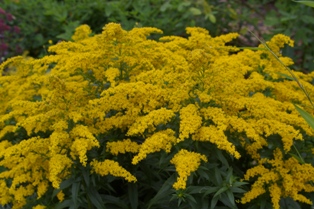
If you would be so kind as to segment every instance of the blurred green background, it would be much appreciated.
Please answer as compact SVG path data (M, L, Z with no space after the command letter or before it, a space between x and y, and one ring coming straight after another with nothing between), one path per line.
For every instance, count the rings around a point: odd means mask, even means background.
M95 33L99 33L107 22L115 22L120 23L124 29L128 30L134 27L142 27L147 26L156 27L163 30L165 35L173 35L186 36L185 31L186 26L198 26L208 29L211 35L215 36L231 32L236 32L242 35L235 44L239 46L256 46L260 43L248 32L249 30L266 40L278 33L282 33L291 37L295 40L295 48L284 48L283 54L292 57L296 64L292 68L305 72L314 71L313 57L314 53L313 45L314 35L314 9L290 0L278 0L274 1L268 0L44 0L0 0L0 62L12 56L22 54L34 57L40 57L46 55L50 39L54 43L63 40L70 40L75 28L82 24L88 24Z

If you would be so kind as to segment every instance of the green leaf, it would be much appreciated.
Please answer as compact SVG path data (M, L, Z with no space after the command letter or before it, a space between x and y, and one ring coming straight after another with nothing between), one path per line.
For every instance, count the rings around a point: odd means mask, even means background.
M295 1L293 2L299 3L312 7L314 7L314 1Z
M60 191L65 189L69 187L74 183L80 180L80 178L77 179L71 178L66 180L62 182L61 181L60 188L58 189L54 189L53 193L51 197L52 200Z
M4 166L0 166L0 173L7 170Z
M207 195L215 192L219 190L219 187L208 187L210 188L206 188L206 191L203 196L205 197Z
M296 159L300 164L304 164L305 163L303 159L296 155L292 153L287 153Z
M90 185L90 172L86 169L82 169L82 174L86 185Z
M295 107L302 117L305 119L309 126L311 126L314 130L314 117L310 114L304 110L299 107L298 105L294 104Z
M197 203L195 199L192 195L186 194L186 199L190 201L189 202Z
M220 172L221 171L217 168L215 168L214 172L215 170L215 179L217 183L217 185L221 185L222 183L222 178Z
M137 209L138 207L138 191L137 184L133 184L135 183L131 184L128 184L128 195L131 206L131 209Z
M227 191L227 194L229 202L234 206L235 206L234 196L232 192L231 191Z
M283 73L277 72L277 74L289 80L290 80L294 81L294 77L293 79L292 77L288 75Z
M165 2L162 6L161 4L160 10L161 12L165 12L169 7L171 7L170 1Z
M219 197L214 197L211 201L211 207L209 208L214 209L218 201Z
M87 194L90 200L93 205L94 206L98 209L104 209L106 208L104 203L100 195L97 190L93 187L91 187L87 189Z
M65 200L61 202L54 206L53 208L56 209L70 208L71 205L73 205L73 201L71 200Z
M228 197L226 193L223 193L221 197L220 196L219 200L230 209L237 209L237 208L234 201L231 202Z
M105 13L106 17L108 17L113 13L114 9L110 2L109 3L108 1L107 6L105 6Z
M287 16L280 19L282 21L280 22L285 22L292 21L298 18L299 17L295 15L291 15L291 14Z
M313 17L309 15L303 15L302 17L302 21L307 24L311 24L314 23L314 17Z
M200 9L193 7L192 6L189 10L192 14L196 16L197 15L201 15L202 13Z
M179 4L177 8L178 11L181 12L185 10L186 8L184 7L187 7L191 5L191 2L183 2Z
M198 194L203 193L207 191L212 188L214 187L206 186L189 186L187 189L187 193L190 194Z
M227 173L226 179L230 185L231 184L232 184L234 179L232 173L233 175L233 168L229 168L228 172Z
M231 18L236 19L238 18L238 15L236 11L232 8L228 7L229 15Z
M74 22L70 22L66 25L63 25L63 29L65 32L61 34L57 35L57 38L65 40L70 40L72 36L73 35L75 30L80 24L80 22L78 21L72 21Z
M262 199L261 206L260 204L260 209L266 209L267 201L266 199Z
M248 192L243 189L235 187L233 189L233 187L229 190L232 191L234 193L243 193Z
M202 198L202 202L201 200L202 204L202 208L200 209L208 209L209 207L209 202L208 198Z
M172 193L171 189L173 182L174 184L175 178L175 174L174 174L168 178L164 183L155 196L149 201L148 206L147 208L149 209L150 208L159 201L168 196Z
M55 14L56 20L61 23L66 21L68 15L68 11L64 10L60 11L56 13Z
M74 208L78 208L78 198L80 187L80 182L76 182L72 184L71 192L72 194L72 199Z
M102 199L107 203L105 204L109 204L109 203L117 206L122 209L129 209L129 207L124 203L126 202L121 201L121 199L115 197L110 195L102 195Z
M51 197L51 200L62 190L60 189L55 189L54 188L53 193Z
M200 176L201 177L206 178L204 179L209 180L210 178L209 173L208 172L203 170L204 169L199 168L197 172Z
M245 50L243 49L257 50L267 50L267 49L259 47L237 47L238 49L242 49Z
M280 208L293 209L301 209L300 205L294 200L291 198L281 198L280 203Z
M207 15L209 19L212 23L216 23L216 17L211 13Z
M229 167L229 165L227 160L223 155L221 151L222 150L217 149L216 152L218 158L222 163L224 165L228 167Z
M216 197L222 193L228 190L228 188L227 187L223 187L221 188L215 193L214 197Z
M235 182L234 184L233 182L233 187L237 187L248 184L248 182Z

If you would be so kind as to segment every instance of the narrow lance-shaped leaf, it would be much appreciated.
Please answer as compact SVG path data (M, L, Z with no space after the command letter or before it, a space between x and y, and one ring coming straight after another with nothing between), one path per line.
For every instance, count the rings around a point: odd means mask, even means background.
M242 49L242 50L246 49L253 50L267 50L267 49L259 47L237 47L238 49Z
M299 3L312 7L314 7L314 1L293 1Z
M314 129L314 117L310 114L298 106L299 105L294 104L294 105L296 109L300 114L306 121L308 124L309 125Z

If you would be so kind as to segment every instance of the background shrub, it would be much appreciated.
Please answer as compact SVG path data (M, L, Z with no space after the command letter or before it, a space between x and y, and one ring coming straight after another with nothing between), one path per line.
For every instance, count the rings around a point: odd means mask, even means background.
M6 59L4 58L6 58L22 53L22 50L20 44L20 29L16 24L15 17L11 14L0 8L0 63Z
M70 40L75 28L81 24L88 24L97 33L101 31L104 23L113 22L120 23L124 29L129 30L134 27L156 27L162 29L165 35L178 35L186 37L185 28L195 26L206 28L213 37L230 32L237 32L243 36L234 43L239 46L256 46L259 42L247 31L250 30L267 40L275 34L280 33L287 35L296 41L295 48L285 48L283 53L294 58L296 64L294 68L307 72L313 70L312 39L313 9L291 1L281 0L277 1L267 0L260 1L252 0L247 1L237 0L233 1L225 0L208 1L204 0L187 0L183 1L175 0L164 1L160 0L138 0L134 1L124 0L48 0L44 1L38 0L29 1L25 0L1 0L2 7L17 18L23 37L21 41L23 50L29 51L29 56L39 57L47 54L48 41L52 40L54 44L60 40ZM15 41L9 41L10 47L15 47ZM152 36L156 38L161 36Z

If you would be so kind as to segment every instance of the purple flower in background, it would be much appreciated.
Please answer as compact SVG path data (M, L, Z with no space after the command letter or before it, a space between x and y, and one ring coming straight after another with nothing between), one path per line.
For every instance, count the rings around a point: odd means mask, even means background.
M0 43L0 50L3 51L7 50L8 49L8 45L4 43Z
M0 57L5 56L7 54L8 46L8 45L4 43L0 43Z
M9 31L10 30L10 26L6 25L4 21L1 19L0 20L0 33L3 33L5 31Z
M14 23L15 17L11 14L5 11L4 9L0 8L0 63L6 59L12 56L14 56L22 53L23 51L22 47L18 43L20 39L19 36L20 32L21 32L19 27L13 24L16 24Z
M8 13L7 12L7 16L6 17L9 22L13 21L15 19L14 16Z
M0 14L6 15L6 13L1 7L0 10Z
M14 26L13 32L19 34L20 32L20 28L18 26Z

